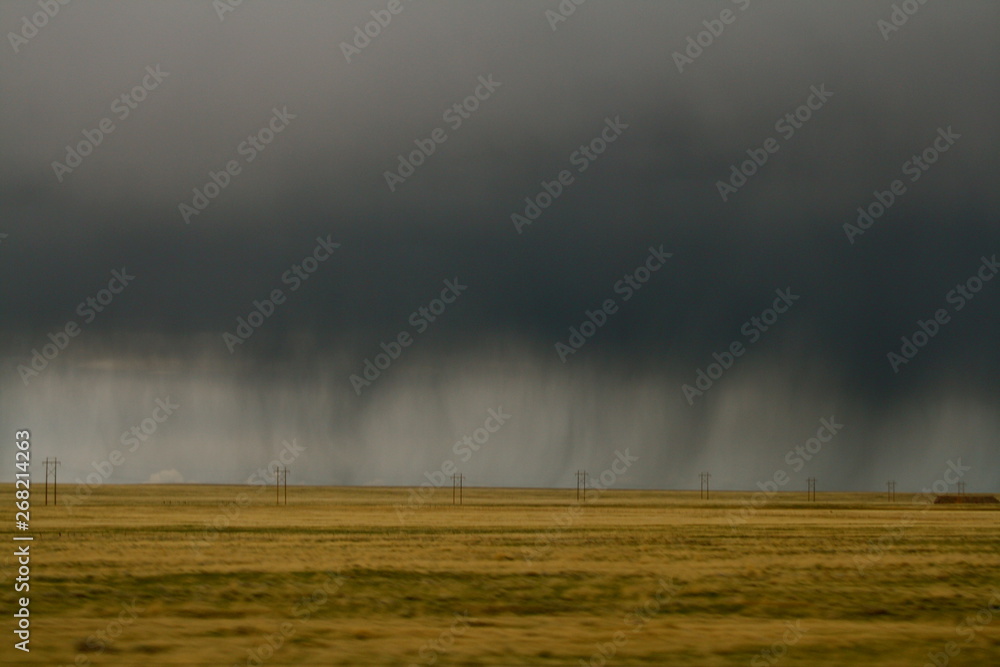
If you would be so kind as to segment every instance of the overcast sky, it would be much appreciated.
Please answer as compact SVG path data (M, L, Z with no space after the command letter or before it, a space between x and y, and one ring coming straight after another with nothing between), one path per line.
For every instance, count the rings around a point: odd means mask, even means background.
M33 2L3 2L0 66L0 428L32 430L36 457L59 456L68 480L240 482L297 442L289 483L417 485L452 460L473 485L572 485L577 468L599 474L626 448L641 461L615 483L623 487L692 488L706 469L718 488L747 489L785 469L797 491L814 475L821 489L882 489L889 478L908 490L932 485L960 457L970 492L1000 486L1000 280L992 281L1000 248L997 102L1000 97L1000 6L986 0L927 3L903 20L889 1L589 2L563 17L559 2L245 2L229 11L223 2L72 2L49 17ZM824 418L844 425L799 471L785 454L815 436ZM401 335L410 342L376 376L364 367ZM246 337L237 328L256 308L271 314ZM454 445L487 425L496 429L476 449ZM591 336L569 340L610 299ZM888 210L857 228L859 206L879 213L879 197ZM742 351L725 369L708 367L733 346ZM107 476L98 472L116 449L123 455ZM156 400L180 405L167 416ZM137 446L129 430L147 428ZM500 408L510 419L487 421Z

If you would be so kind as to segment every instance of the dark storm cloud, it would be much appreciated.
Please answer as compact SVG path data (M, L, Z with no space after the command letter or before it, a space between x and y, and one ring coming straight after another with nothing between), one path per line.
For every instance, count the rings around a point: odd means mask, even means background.
M586 455L601 466L609 441L634 442L650 463L636 485L686 485L695 467L727 468L718 480L744 487L774 470L771 456L808 437L821 413L836 412L850 422L826 473L841 486L863 486L858 471L878 467L869 483L879 483L894 451L909 452L915 485L951 454L942 443L957 433L972 453L995 457L997 335L996 285L988 285L897 375L885 358L963 282L1000 248L997 220L997 6L977 1L926 5L886 41L875 23L891 14L891 2L597 3L590 0L553 31L544 12L558 3L411 2L348 64L340 46L386 4L244 3L220 20L211 3L96 3L64 6L28 43L0 58L3 95L0 276L4 330L4 420L19 409L40 424L54 420L52 404L72 414L50 427L69 452L73 431L84 430L80 470L146 411L158 388L185 395L173 436L140 470L174 468L190 447L270 449L283 434L310 434L318 481L410 483L406 470L427 468L497 400L520 410L505 431L510 453L482 466L492 483L556 483ZM37 382L25 388L15 369L123 265L138 277ZM356 396L347 380L455 276L470 288L367 393ZM741 327L787 287L802 297L705 396L689 407L679 388L741 335ZM281 276L327 235L342 247L232 356L220 336L282 282ZM562 363L552 347L614 292L614 285L661 245L674 256L579 352ZM852 246L841 227L895 179L905 179L908 192ZM780 138L781 149L725 203L715 185L769 137ZM51 165L107 116L116 129L60 183ZM242 172L188 225L178 208L233 159ZM575 181L520 234L510 218L567 168ZM902 165L949 127L962 137L915 183L901 173ZM393 192L383 176L437 128L449 137ZM737 19L681 73L673 56L728 7ZM604 129L608 118L629 126L582 174L570 156ZM823 85L834 94L788 139L774 125ZM285 108L293 117L273 142L247 163L240 144ZM441 114L481 86L480 76L501 82L455 130ZM110 105L157 66L169 74L121 119ZM7 3L0 12L0 26L14 31L38 6ZM239 479L217 456L205 478ZM150 374L148 358L172 358L174 372ZM77 389L92 382L106 391L74 405ZM135 370L108 372L108 358Z

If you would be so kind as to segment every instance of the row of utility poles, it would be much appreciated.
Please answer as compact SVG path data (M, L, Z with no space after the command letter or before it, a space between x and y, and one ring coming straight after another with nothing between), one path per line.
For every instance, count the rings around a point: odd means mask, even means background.
M48 505L48 494L50 471L51 470L53 493L53 504L57 506L57 466L62 463L56 458L46 458L43 462L45 469L45 505ZM282 504L282 490L283 492L283 504L287 505L287 479L289 470L287 466L282 467L276 466L275 471L276 493L276 505ZM576 473L576 501L587 501L587 471L579 469ZM452 475L453 497L453 504L461 505L463 501L464 474L458 473ZM710 499L710 482L711 474L707 472L700 472L699 476L700 480L700 498L706 500ZM816 502L816 477L808 477L807 482L807 501ZM893 503L896 499L896 481L890 479L887 483L887 501ZM956 483L958 495L962 496L966 495L966 482L960 481Z
M709 482L711 475L706 472L699 473L700 481L700 498L705 499L709 499ZM807 480L807 501L816 502L816 477L809 477ZM896 480L889 480L887 483L887 501L893 504L896 500ZM966 483L962 481L956 483L957 493L960 497L966 495Z
M57 458L46 458L43 462L45 469L45 476L44 493L45 499L44 504L48 506L49 492L49 480L51 471L53 494L53 505L58 505L58 499L57 466L62 464ZM276 504L282 504L282 488L284 492L283 501L287 506L287 478L289 470L287 467L281 467L275 466L276 493Z

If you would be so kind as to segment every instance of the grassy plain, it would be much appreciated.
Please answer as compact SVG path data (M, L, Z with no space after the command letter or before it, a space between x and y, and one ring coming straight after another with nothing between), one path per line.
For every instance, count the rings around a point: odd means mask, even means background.
M274 488L244 486L104 486L71 507L75 485L62 485L59 506L42 506L41 489L35 488L31 520L31 653L12 649L15 563L12 546L0 558L0 599L6 619L0 663L31 665L604 665L861 665L922 665L952 642L959 650L950 665L1000 665L1000 506L920 506L901 492L895 505L874 494L820 494L818 502L807 502L804 494L782 493L749 510L750 493L715 493L705 502L695 492L613 491L578 505L573 490L465 488L463 506L451 505L451 489L438 489L428 502L407 506L408 488L289 488L288 506L275 506ZM4 509L4 525L13 527L13 510Z

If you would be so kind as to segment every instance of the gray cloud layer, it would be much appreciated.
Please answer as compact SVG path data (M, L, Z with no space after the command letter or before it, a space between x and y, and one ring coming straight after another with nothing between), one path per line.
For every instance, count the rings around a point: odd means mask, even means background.
M111 480L131 482L174 467L190 480L240 481L293 437L309 444L300 482L415 484L498 404L516 415L465 468L478 484L564 484L578 467L601 468L617 448L630 446L645 462L628 484L690 487L696 471L711 468L720 484L746 488L783 465L783 453L813 435L819 418L835 415L848 425L812 472L829 487L869 489L891 475L914 487L932 482L949 457L977 461L970 487L997 487L997 282L957 312L946 295L1000 249L996 104L999 7L983 1L925 5L886 42L876 24L891 14L891 3L714 2L600 3L590 0L553 31L544 13L556 2L411 2L348 64L339 45L386 3L244 3L220 20L210 2L69 4L22 47L1 57L0 130L0 309L3 319L0 427L30 426L82 476L168 393L185 406ZM456 276L470 288L359 398L347 378L408 324L408 316ZM552 346L614 291L614 284L661 244L674 257L578 352L562 363ZM342 247L244 344L230 355L220 336L274 287L327 234ZM138 277L39 377L23 383L16 369L58 329L123 265ZM742 334L741 327L787 286L802 298L691 407L679 388ZM714 184L776 132L775 123L823 84L835 95L726 203ZM852 246L841 227L895 179L905 179L908 191ZM953 319L895 375L885 357L940 307ZM185 225L177 206L234 158L243 169L203 212ZM575 182L520 235L509 218L565 168ZM449 138L393 193L383 175L437 127ZM51 166L107 116L116 129L60 183ZM736 20L680 74L672 57L727 7ZM901 167L948 126L962 138L914 183ZM249 164L237 147L285 106L296 118ZM618 116L629 128L580 174L570 156ZM123 120L110 104L157 64L169 75ZM455 130L441 115L491 74L501 85ZM5 3L0 28L16 31L35 3Z

